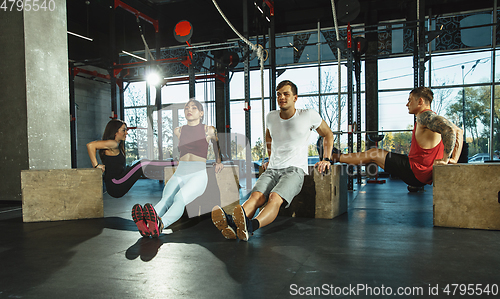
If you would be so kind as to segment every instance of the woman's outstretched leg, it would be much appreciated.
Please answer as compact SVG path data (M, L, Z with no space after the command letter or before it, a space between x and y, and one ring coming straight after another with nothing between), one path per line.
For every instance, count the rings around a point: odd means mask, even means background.
M203 194L206 188L208 180L206 173L206 171L200 171L196 173L183 178L184 182L183 186L178 191L173 198L173 202L168 209L164 214L158 212L159 215L164 215L161 216L166 228L172 224L180 218L184 212L185 206L190 203L198 197Z

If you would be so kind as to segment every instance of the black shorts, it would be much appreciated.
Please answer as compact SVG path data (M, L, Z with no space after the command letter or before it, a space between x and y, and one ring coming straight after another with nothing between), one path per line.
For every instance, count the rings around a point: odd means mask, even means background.
M425 184L419 181L415 176L412 170L410 165L408 156L406 155L390 152L386 155L385 164L385 171L389 172L392 176L398 177L402 180L407 184L411 186L420 187L425 186Z

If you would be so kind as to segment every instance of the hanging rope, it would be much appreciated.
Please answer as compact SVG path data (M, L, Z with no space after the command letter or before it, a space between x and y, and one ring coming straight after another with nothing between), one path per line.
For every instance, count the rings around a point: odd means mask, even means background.
M143 33L142 26L141 26L139 18L137 17L136 19L141 37L145 47L146 53L148 54L146 58L150 57L151 60L155 60L146 41Z
M232 30L237 34L239 38L247 44L252 50L256 52L260 63L261 83L261 91L262 113L263 139L262 163L264 163L264 157L265 159L267 145L266 145L265 122L265 116L264 93L264 54L263 47L259 45L259 46L255 45L238 32L235 28L227 18L220 8L215 0L211 0L220 14Z
M340 48L337 47L338 67L338 117L337 115L338 122L337 131L341 131L341 52ZM340 40L337 17L336 12L334 1L335 0L331 0L332 10L337 41L341 41ZM338 136L337 141L337 148L340 148L340 139Z

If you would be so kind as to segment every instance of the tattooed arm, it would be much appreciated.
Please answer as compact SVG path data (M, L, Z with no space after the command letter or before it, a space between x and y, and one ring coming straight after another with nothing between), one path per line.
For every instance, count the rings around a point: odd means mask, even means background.
M447 164L450 160L450 155L454 154L452 158L457 158L457 151L459 156L460 154L456 148L458 146L457 141L457 135L456 126L444 117L437 115L431 111L426 111L418 115L417 120L418 123L426 127L432 131L441 134L441 138L444 146L443 154L443 158L434 162L434 164Z
M463 130L453 124L455 131L456 135L456 139L454 149L453 149L451 157L448 163L451 164L456 164L458 161L460 157L462 151L463 143Z

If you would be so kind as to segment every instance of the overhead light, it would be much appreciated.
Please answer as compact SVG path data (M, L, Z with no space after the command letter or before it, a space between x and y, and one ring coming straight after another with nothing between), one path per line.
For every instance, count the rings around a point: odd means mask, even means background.
M262 14L264 14L263 10L261 9L259 5L257 5L257 4L254 0L254 4L258 9L261 13Z
M151 73L147 75L146 80L150 86L155 86L160 82L160 78L158 74L155 72L151 72Z
M123 50L122 49L122 53L126 54L135 58L145 61L146 61L148 60L144 58L131 53L127 52Z
M77 37L91 41L93 41L93 39L77 34L69 31L67 31L67 33L73 35Z

